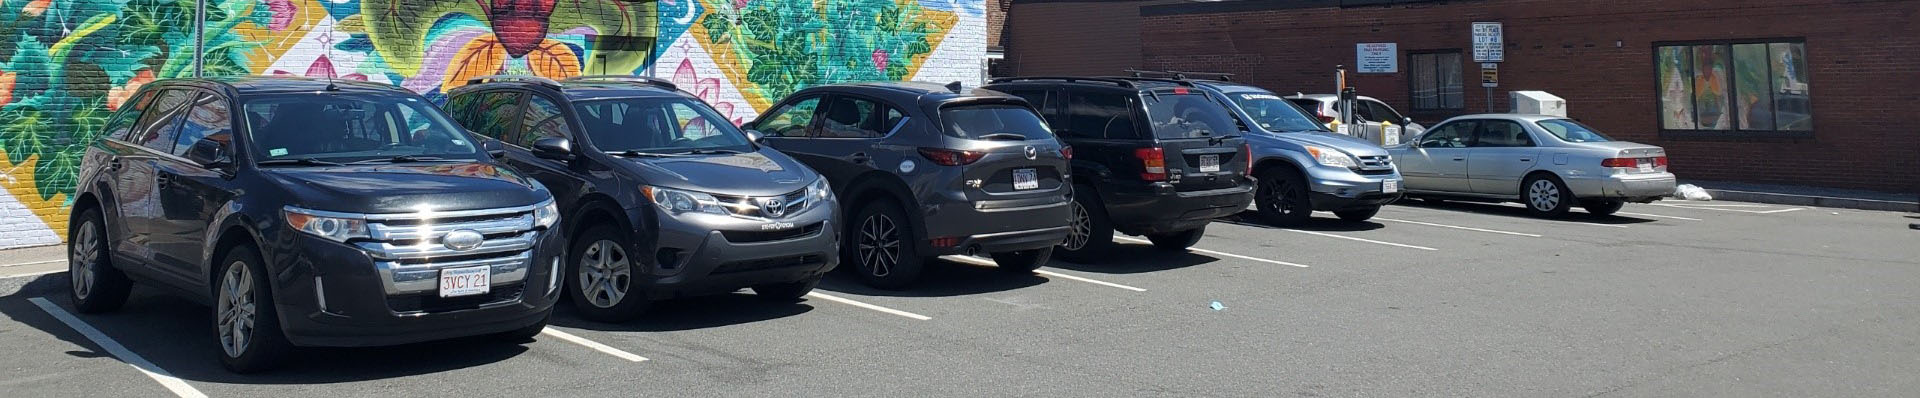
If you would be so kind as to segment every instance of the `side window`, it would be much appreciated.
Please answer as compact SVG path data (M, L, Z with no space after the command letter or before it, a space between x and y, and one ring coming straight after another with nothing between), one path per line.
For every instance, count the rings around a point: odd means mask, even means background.
M835 96L827 109L821 124L819 138L877 138L883 134L879 131L881 106L871 101L852 97Z
M1421 138L1419 145L1423 148L1464 148L1469 146L1471 135L1479 122L1473 121L1460 121L1446 124L1435 128Z
M231 142L232 124L232 116L228 100L217 95L202 93L195 100L185 115L185 120L179 129L171 150L174 155L185 156L189 148L202 139L211 138L224 143Z
M565 138L567 126L564 116L559 107L550 100L538 95L530 95L522 119L523 130L511 141L516 145L531 148L534 141L541 138L552 137Z
M1045 90L1015 90L1008 93L1024 98L1041 114L1048 124L1057 129L1066 124L1058 113L1059 104L1052 91Z
M518 144L508 136L518 124L519 110L518 104L521 94L507 91L481 93L472 105L471 117L474 122L468 127L481 135L500 140L504 142Z
M120 112L112 118L103 130L103 137L124 140L130 140L129 134L140 119L142 115L151 105L154 100L156 91L147 91L123 104Z
M813 119L820 102L820 97L811 97L789 104L769 113L775 116L762 120L755 128L765 134L777 137L805 137Z
M187 90L171 89L160 93L151 108L140 119L128 141L164 153L172 153L174 130L183 107L191 100L195 93Z
M479 95L477 94L463 94L450 98L444 106L445 111L463 128L472 129L473 116L471 111L471 106Z
M881 131L882 135L892 132L898 125L904 121L905 115L896 109L888 108L887 111L887 116L881 126Z
M1068 130L1062 136L1070 138L1084 138L1135 139L1140 137L1132 119L1132 110L1127 96L1118 94L1072 93L1068 96L1069 100L1066 114Z
M1476 136L1474 147L1528 147L1535 146L1525 127L1515 122L1504 120L1489 120L1478 123L1480 127Z
M1323 104L1319 100L1300 98L1287 99L1316 117L1322 113L1322 108Z

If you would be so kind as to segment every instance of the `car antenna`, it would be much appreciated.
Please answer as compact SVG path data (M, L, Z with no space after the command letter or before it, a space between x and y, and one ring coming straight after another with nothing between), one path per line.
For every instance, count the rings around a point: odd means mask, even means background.
M949 83L945 86L948 90L955 94L960 94L963 88L962 82L958 81L954 81Z
M327 69L327 84L324 90L331 92L340 90L334 80L335 70L330 65ZM327 34L327 40L324 41L323 45L325 48L325 55L329 62L334 58L331 50L333 49L332 38L333 31L330 28Z

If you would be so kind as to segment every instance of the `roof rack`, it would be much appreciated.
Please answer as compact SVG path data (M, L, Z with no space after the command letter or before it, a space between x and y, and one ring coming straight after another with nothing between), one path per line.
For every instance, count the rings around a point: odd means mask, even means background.
M466 81L468 85L492 82L527 81L549 86L557 87L561 84L551 79L542 77L529 75L489 75L471 78Z
M1127 69L1123 72L1131 73L1135 77L1147 77L1144 75L1151 75L1170 76L1174 79L1179 80L1187 80L1191 77L1199 77L1201 78L1212 77L1222 81L1232 81L1233 73L1199 72L1175 71L1171 70L1163 71L1158 71L1134 69Z
M634 83L657 86L671 90L677 89L677 85L669 81L662 79L650 77L633 75L584 75L564 79L563 81L571 82L578 81L582 82L587 81L608 81Z
M1190 81L1186 80L1162 78L1138 77L1117 76L1108 78L1130 81L1154 82L1174 84L1191 87L1195 85Z
M990 83L1003 83L1029 81L1054 81L1077 82L1086 82L1105 83L1127 88L1133 88L1136 86L1130 81L1125 79L1106 77L1061 77L1039 76L1032 76L1030 77L1018 77L1000 78L992 79Z

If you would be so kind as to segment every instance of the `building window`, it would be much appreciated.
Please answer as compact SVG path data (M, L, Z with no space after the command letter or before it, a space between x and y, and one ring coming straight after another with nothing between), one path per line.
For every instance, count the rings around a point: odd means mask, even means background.
M1706 132L1753 132L1803 135L1811 132L1812 126L1805 44L1797 40L1775 40L1771 41L1733 41L1655 44L1659 91L1660 128L1666 131Z
M1465 108L1462 85L1462 57L1459 49L1440 52L1418 52L1410 53L1408 63L1410 74L1410 97L1413 110L1457 110Z

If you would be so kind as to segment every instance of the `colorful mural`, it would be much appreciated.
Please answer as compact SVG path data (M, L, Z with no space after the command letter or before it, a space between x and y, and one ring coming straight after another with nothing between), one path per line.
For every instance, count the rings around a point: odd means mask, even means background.
M978 82L986 44L983 0L0 0L0 154L0 187L0 248L59 242L82 153L114 110L143 84L166 78L249 74L325 77L391 83L442 102L443 92L477 76L507 73L561 78L586 74L649 74L671 80L711 103L736 124L749 120L784 95L810 85L850 81L909 80Z

